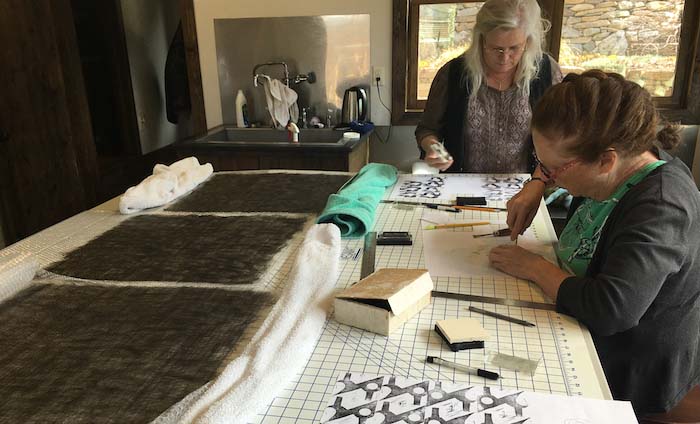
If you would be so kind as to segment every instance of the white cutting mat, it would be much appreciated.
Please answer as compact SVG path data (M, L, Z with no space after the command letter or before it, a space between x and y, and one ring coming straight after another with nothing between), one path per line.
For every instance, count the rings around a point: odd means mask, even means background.
M393 375L483 385L486 380L451 369L425 363L426 356L431 355L500 372L502 379L487 384L498 387L604 399L611 399L590 335L572 318L550 311L438 298L434 298L432 303L388 338L383 336L341 324L329 319L312 356L301 374L258 417L255 423L318 423L325 407L332 397L336 379L348 372L378 375ZM383 203L378 207L375 231L408 231L415 237L413 246L376 246L376 267L424 267L420 217L427 209L423 207ZM436 290L503 298L552 303L534 283L506 277L434 278ZM436 320L469 317L478 319L491 336L485 348L452 353L432 329ZM534 377L496 368L486 363L486 350L542 360ZM360 280L361 255L356 255L364 240L345 240L338 291ZM472 313L467 310L469 304L534 322L537 327L527 327ZM555 234L543 203L533 225L538 239L556 241ZM456 221L472 219L505 220L505 212L495 213L465 211L453 215ZM445 231L471 231L468 227Z
M425 363L425 357L429 355L491 369L485 362L485 349L451 353L432 329L436 320L449 318L472 317L480 320L484 328L491 333L486 349L541 360L537 373L532 377L497 369L503 377L496 382L489 382L490 386L609 399L610 395L589 334L572 318L548 311L436 298L433 303L388 338L337 323L329 319L312 356L303 371L257 418L256 423L316 423L320 421L324 408L332 397L335 381L346 372L391 375L484 385L483 379ZM9 247L7 251L32 251L43 265L62 259L63 255L128 218L115 213L116 203L112 201L78 215ZM425 207L383 203L378 207L375 231L410 231L414 238L414 246L378 246L376 252L376 267L424 267L420 217L426 211ZM508 277L490 277L434 278L436 290L502 298L551 303L536 286L528 282ZM277 290L288 272L301 238L296 236L284 250L272 260L269 269L256 286L264 290ZM357 252L363 245L363 239L343 241L345 247L341 261L341 274L337 286L339 291L359 280L362 255ZM471 313L466 309L470 304L537 323L536 327L526 327ZM543 203L534 224L534 230L540 240L555 240L553 229ZM507 214L465 211L447 217L457 221L471 219L504 221ZM258 327L253 324L244 338L249 338ZM463 192L458 195L480 195L472 192ZM473 231L466 228L445 231ZM164 213L157 209L148 213ZM412 201L429 201L418 198ZM469 176L467 180L481 177Z

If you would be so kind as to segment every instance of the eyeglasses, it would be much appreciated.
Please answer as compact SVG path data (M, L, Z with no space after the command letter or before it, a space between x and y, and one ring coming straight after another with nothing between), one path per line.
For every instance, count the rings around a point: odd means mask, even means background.
M505 48L497 47L487 47L484 43L484 49L492 54L496 56L501 56L505 55L510 56L515 56L523 52L526 48L526 43L522 43L524 44Z
M542 163L537 156L536 152L533 150L532 154L535 162L536 166L538 166L547 180L555 181L557 175L562 175L560 174L569 169L581 161L580 159L574 159L565 163L561 166L552 170L551 170L544 165Z

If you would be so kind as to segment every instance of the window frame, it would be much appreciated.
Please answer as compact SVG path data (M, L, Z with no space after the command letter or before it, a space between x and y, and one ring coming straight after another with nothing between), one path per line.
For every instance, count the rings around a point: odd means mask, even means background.
M396 125L414 125L418 123L425 105L425 100L417 100L418 55L418 25L420 4L439 4L460 2L457 0L393 0L393 12L392 109L391 124ZM692 99L699 104L689 104L690 93L693 89L700 90L700 79L694 78L700 65L700 51L698 47L700 32L700 1L685 0L675 73L673 94L668 97L654 97L655 103L665 118L687 124L700 124L700 99ZM545 49L558 61L563 21L564 0L538 0L544 16L552 22L552 29L546 34ZM462 0L466 2L475 2L484 0Z

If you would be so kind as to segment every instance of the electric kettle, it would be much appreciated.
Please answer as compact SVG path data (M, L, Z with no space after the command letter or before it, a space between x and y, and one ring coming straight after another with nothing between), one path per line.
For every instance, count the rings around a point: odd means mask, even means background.
M367 105L368 107L366 91L360 87L355 86L345 90L343 100L341 118L342 125L349 125L352 121L364 122L367 118Z

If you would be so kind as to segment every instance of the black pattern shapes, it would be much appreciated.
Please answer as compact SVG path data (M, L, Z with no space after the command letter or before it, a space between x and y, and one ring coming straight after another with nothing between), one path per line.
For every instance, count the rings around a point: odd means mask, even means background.
M352 422L363 424L381 423L422 424L519 424L529 421L522 410L526 407L521 390L504 390L483 386L478 386L409 379L392 376L378 377L347 373L337 384L333 404L325 410L322 422L328 424L338 424Z
M426 179L408 180L404 181L399 188L399 196L409 198L416 198L416 197L432 199L440 197L445 183L445 178L440 176L434 176Z
M482 187L486 192L486 198L490 201L507 201L521 190L526 178L509 176L507 177L487 176Z

